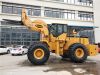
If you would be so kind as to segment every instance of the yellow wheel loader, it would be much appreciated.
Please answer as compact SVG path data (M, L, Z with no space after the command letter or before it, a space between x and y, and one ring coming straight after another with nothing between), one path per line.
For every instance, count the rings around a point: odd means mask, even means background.
M33 42L33 44L29 47L27 55L28 58L31 63L37 65L41 65L47 62L48 59L50 55L50 52L54 53L62 57L63 58L68 58L73 62L77 63L81 63L85 61L87 58L87 56L93 56L97 54L97 51L96 46L89 43L89 39L88 38L74 37L76 36L72 37L69 37L67 34L67 25L63 24L57 24L55 23L49 26L43 21L41 20L36 20L32 22L29 17L28 17L24 8L22 9L22 13L21 17L23 25L27 26L29 29L35 31L40 32L41 36L40 37L40 41L38 42ZM73 34L76 34L75 30L73 30Z

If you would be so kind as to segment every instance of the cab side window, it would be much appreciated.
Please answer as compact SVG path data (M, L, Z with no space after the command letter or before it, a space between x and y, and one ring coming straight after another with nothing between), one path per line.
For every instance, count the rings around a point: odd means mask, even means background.
M65 24L59 24L53 23L50 27L49 25L49 29L50 33L52 33L54 37L57 37L63 33L67 33L67 25Z
M63 25L58 25L58 29L57 27L58 31L57 29L58 35L59 35L63 33Z

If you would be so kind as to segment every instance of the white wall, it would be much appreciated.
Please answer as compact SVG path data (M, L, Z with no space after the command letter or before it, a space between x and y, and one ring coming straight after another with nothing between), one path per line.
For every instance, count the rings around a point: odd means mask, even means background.
M98 26L99 28L96 28L95 31L95 39L96 43L100 42L100 4L100 0L94 0L94 13L95 17L94 15L95 19L95 24L94 22L95 26Z

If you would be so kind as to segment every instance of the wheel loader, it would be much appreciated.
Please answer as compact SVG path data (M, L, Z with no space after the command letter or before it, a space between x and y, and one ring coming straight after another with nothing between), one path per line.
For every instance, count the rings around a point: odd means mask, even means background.
M76 34L75 30L73 30L73 33L74 36L68 36L67 29L67 24L60 24L54 23L50 25L47 25L44 21L40 20L36 20L32 21L30 19L27 15L25 8L23 8L22 11L21 19L23 24L24 25L30 29L28 30L36 31L40 33L40 41L36 42L35 40L32 45L31 44L28 50L27 56L30 62L35 65L41 65L46 63L49 58L51 52L56 54L62 57L63 58L68 58L73 62L77 63L81 63L85 61L86 60L88 56L93 56L97 54L97 52L96 45L90 44L89 42L89 38L85 37L75 37L75 35L74 34Z

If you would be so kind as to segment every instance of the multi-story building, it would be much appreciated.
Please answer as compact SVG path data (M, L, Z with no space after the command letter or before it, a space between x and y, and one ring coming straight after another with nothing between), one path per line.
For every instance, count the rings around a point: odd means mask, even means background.
M37 40L39 40L39 33L31 31L30 31L24 26L20 25L12 24L2 19L19 20L20 22L21 18L21 11L22 7L26 7L27 11L27 13L31 19L32 20L40 19L44 20L47 24L58 23L60 23L68 25L68 30L70 34L73 29L81 30L80 35L84 35L89 37L91 43L94 43L94 19L93 4L93 0L0 0L0 44L4 45L21 44L29 45L32 41Z
M94 25L98 27L98 28L95 29L95 41L96 43L100 43L100 7L99 9L100 5L100 0L94 0L94 6L95 4L94 9Z

